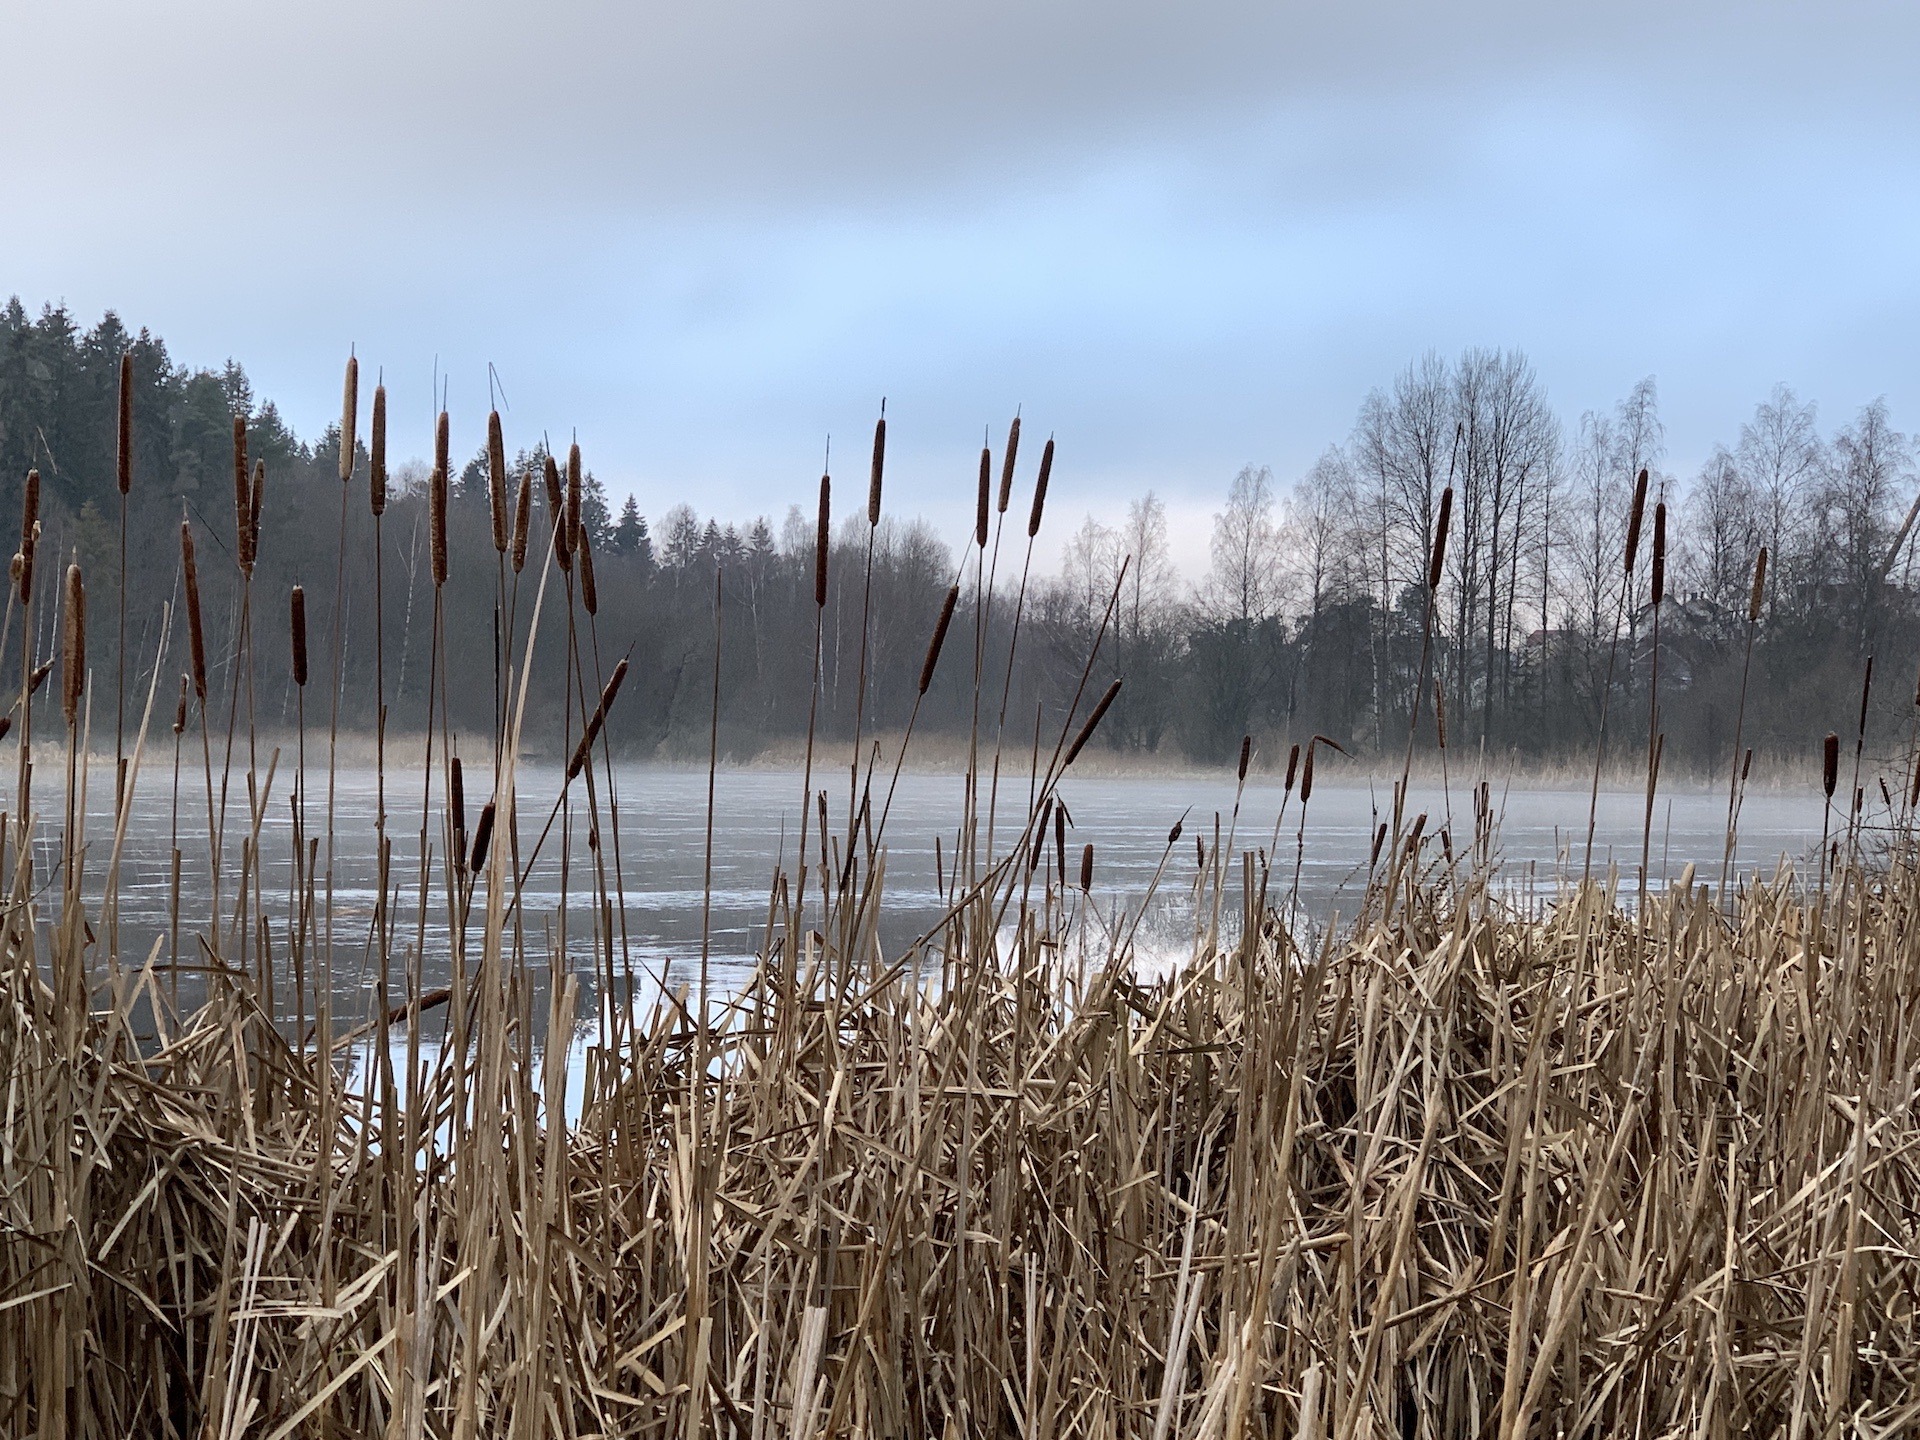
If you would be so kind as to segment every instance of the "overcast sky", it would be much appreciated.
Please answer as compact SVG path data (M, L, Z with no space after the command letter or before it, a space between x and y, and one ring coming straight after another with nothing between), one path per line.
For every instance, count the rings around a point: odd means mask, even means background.
M1361 397L1425 348L1524 348L1568 421L1657 376L1674 471L1689 475L1778 380L1818 401L1827 428L1882 393L1903 429L1920 426L1914 355L1920 310L1920 114L1912 79L1920 12L1905 3L1624 0L1603 4L1045 0L462 3L64 0L0 13L6 218L0 225L0 293L68 304L88 323L109 306L196 366L235 357L305 435L329 422L348 345L387 375L400 452L427 450L436 362L462 449L481 439L490 361L504 382L509 441L575 432L608 488L656 514L678 499L738 519L808 498L827 434L854 478L881 395L890 413L891 505L964 527L980 435L1023 407L1029 434L1058 433L1056 541L1088 510L1110 515L1147 486L1168 498L1183 561L1201 563L1208 517L1243 462L1292 478L1348 429Z

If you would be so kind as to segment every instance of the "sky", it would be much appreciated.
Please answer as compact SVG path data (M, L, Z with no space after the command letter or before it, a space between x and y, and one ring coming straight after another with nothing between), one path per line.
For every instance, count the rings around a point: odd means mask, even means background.
M0 292L150 328L194 366L236 358L303 435L336 416L348 347L387 378L397 453L430 449L434 374L444 377L457 448L478 448L495 375L510 443L574 436L612 495L741 520L810 501L826 444L856 491L881 397L889 411L889 509L924 514L957 537L970 521L978 445L1022 412L1026 485L1046 433L1059 441L1049 525L1057 542L1088 512L1112 520L1149 487L1168 502L1176 557L1191 574L1204 565L1210 517L1242 464L1268 464L1285 483L1348 432L1361 399L1425 349L1521 348L1567 422L1655 376L1668 429L1668 470L1688 476L1779 381L1818 402L1827 429L1884 394L1901 429L1920 428L1920 111L1911 84L1920 13L1912 4L1498 0L1144 4L1134 0L784 0L288 3L284 0L64 0L0 13L8 101L0 110Z

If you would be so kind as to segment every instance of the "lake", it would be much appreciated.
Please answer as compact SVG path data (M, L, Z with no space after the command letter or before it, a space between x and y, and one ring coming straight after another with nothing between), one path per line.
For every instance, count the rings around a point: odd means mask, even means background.
M1195 833L1211 839L1217 814L1224 836L1235 798L1231 776L1070 776L1059 792L1070 813L1069 854L1076 881L1080 846L1095 844L1094 891L1103 911L1141 906L1175 821L1187 823L1139 933L1145 961L1184 953L1190 933ZM707 787L705 772L626 765L616 768L629 940L636 965L690 979L700 956ZM715 793L711 965L721 987L745 973L765 930L770 879L777 864L793 865L801 791L800 773L752 769L721 771ZM892 954L932 927L943 913L935 872L950 863L965 785L958 775L903 775L888 826L888 898L880 924L882 943ZM1377 821L1390 805L1390 785L1322 777L1308 810L1299 862L1299 897L1306 914L1322 920L1356 903ZM1586 786L1546 787L1494 783L1491 796L1505 883L1522 894L1550 895L1581 868L1588 799ZM167 928L173 823L170 769L144 772L122 859L122 951L140 957ZM335 921L345 989L364 976L361 961L375 896L375 775L356 769L337 776ZM1725 821L1726 793L1681 789L1659 796L1653 828L1651 875L1655 888L1693 861L1702 879L1718 878ZM1741 824L1740 873L1811 856L1821 833L1823 800L1817 791L1766 791L1746 797ZM206 792L202 775L183 771L178 824L183 860L183 916L204 923L208 901ZM283 937L292 829L290 766L283 755L262 823L267 905ZM1595 846L1595 873L1615 862L1629 885L1639 859L1643 794L1602 791ZM420 784L418 770L388 781L389 826L398 873L417 876ZM1428 812L1431 834L1451 807L1456 850L1470 844L1473 806L1470 785L1415 784L1407 813ZM1242 797L1236 849L1270 845L1283 788L1261 778ZM583 827L575 817L568 950L591 973ZM537 927L550 923L561 894L558 838L549 841L528 882L527 917ZM539 833L561 776L554 768L530 764L521 771L523 848ZM110 787L98 769L90 798L89 890L97 892L111 846ZM447 937L444 910L426 917L428 983L445 980ZM1277 847L1276 890L1292 880L1300 805L1295 796ZM849 778L838 762L815 775L842 827ZM1025 813L1025 776L1002 782L999 837L1011 839L1006 816ZM326 778L309 778L308 834L324 833ZM238 785L227 799L228 850L245 823L246 794ZM475 823L488 781L476 774L468 782L469 825ZM43 811L59 802L42 770L39 799ZM408 900L401 935L411 943L417 916ZM42 874L58 856L43 846Z

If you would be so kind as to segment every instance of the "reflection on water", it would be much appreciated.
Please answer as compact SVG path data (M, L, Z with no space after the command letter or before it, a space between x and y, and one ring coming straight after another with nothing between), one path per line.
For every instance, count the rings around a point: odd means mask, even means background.
M1095 844L1095 896L1106 920L1138 910L1163 859L1166 868L1138 932L1138 953L1147 962L1186 952L1193 929L1194 835L1225 838L1234 823L1232 778L1070 777L1059 791L1072 819L1068 845L1076 883L1079 847ZM635 967L674 984L691 978L700 957L707 792L706 773L646 767L617 769L626 938ZM793 865L802 791L799 773L723 771L716 788L710 950L715 986L738 982L764 941L773 870ZM1390 787L1321 780L1300 836L1297 795L1274 845L1282 789L1276 782L1249 783L1240 805L1234 848L1274 848L1276 885L1290 885L1297 857L1301 905L1315 919L1351 909L1364 880L1374 829L1390 803ZM956 776L902 776L888 825L887 901L880 918L881 944L893 955L938 923L943 911L936 874L951 864L965 783ZM364 1014L375 898L375 777L371 771L343 771L335 778L334 930L339 1013ZM1587 791L1496 785L1491 797L1507 883L1545 896L1582 867ZM121 859L121 952L143 957L168 928L173 824L169 774L144 773ZM543 954L556 938L566 852L567 950L575 969L592 975L590 856L581 820L557 823L530 875L525 903L528 949ZM444 897L419 916L420 776L388 779L387 802L401 912L396 947L421 946L427 985L445 983L449 942ZM1655 887L1693 861L1704 879L1718 877L1724 832L1726 795L1681 790L1659 798L1653 825L1651 875ZM1745 874L1809 854L1821 835L1822 799L1810 791L1752 793L1743 807L1739 869ZM290 768L284 756L263 808L261 890L276 954L286 950L293 822ZM206 921L210 901L206 792L183 775L178 822L182 877L183 946ZM1639 862L1644 796L1619 791L1600 796L1594 865L1633 874ZM551 767L522 767L520 845L525 856L548 815L561 775ZM88 889L96 894L112 847L110 785L89 794ZM247 824L247 795L239 783L227 799L225 897L230 922L238 837ZM1025 778L1003 785L995 841L1004 850L1025 815ZM1434 785L1414 788L1408 813L1427 812L1429 834L1446 822L1450 798ZM1456 847L1465 850L1472 831L1471 792L1458 784L1450 797ZM326 776L317 771L309 778L307 833L325 835ZM847 784L844 772L815 775L843 828ZM484 800L485 779L468 779L469 826ZM60 857L49 842L40 851L41 875L49 875ZM1167 832L1184 816L1186 834L1168 855ZM437 863L441 843L438 799L431 838Z

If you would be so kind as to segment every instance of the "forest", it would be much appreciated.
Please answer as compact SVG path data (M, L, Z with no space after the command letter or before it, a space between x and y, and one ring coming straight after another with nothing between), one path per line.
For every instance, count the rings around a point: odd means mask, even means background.
M1828 729L1852 731L1869 655L1876 657L1870 733L1888 743L1911 732L1920 612L1914 585L1915 456L1880 399L1831 426L1783 384L1736 424L1695 475L1669 473L1655 380L1643 379L1609 409L1564 418L1521 352L1471 349L1454 359L1425 354L1362 400L1350 433L1291 481L1249 464L1227 483L1204 576L1182 577L1170 562L1165 505L1149 491L1113 526L1034 496L1043 451L1014 437L979 456L981 525L957 545L884 499L872 524L867 456L832 486L825 604L815 606L819 514L810 477L785 517L727 521L679 504L654 517L608 497L586 458L582 515L598 595L580 642L629 661L631 681L610 741L630 759L681 759L706 753L717 632L722 753L741 761L820 736L1004 733L1015 741L1063 714L1077 691L1126 681L1098 744L1163 763L1229 764L1250 734L1264 765L1280 764L1290 741L1322 733L1361 757L1406 746L1411 698L1422 693L1418 746L1446 745L1546 765L1590 755L1604 722L1619 754L1643 754L1655 685L1666 766L1724 775L1739 733L1763 762L1800 760ZM98 600L94 672L111 673L124 623L128 696L142 694L162 612L114 613L124 502L132 594L178 594L182 518L199 544L214 693L239 693L232 662L246 607L233 504L235 419L264 475L254 596L304 587L316 647L339 646L342 730L371 731L367 678L381 665L390 732L424 722L434 593L426 529L428 464L394 466L383 516L371 513L364 400L352 481L339 480L340 428L298 437L234 361L217 370L177 364L161 339L110 314L88 329L59 305L32 314L17 297L0 311L0 513L18 514L28 471L40 474L40 553L78 559ZM492 670L503 624L525 630L528 606L501 617L484 418L464 417L449 460L450 575L439 599L451 669ZM571 711L563 652L547 647L527 732L557 745ZM1656 607L1652 564L1623 564L1632 492L1644 470L1648 534L1660 529L1665 581ZM259 658L248 681L265 725L291 725L294 690L287 668ZM535 513L547 524L546 452L506 437L504 487L511 498L528 476ZM446 695L454 725L484 736L493 726L488 685L459 685ZM123 500L115 481L121 357L131 360L131 484ZM919 692L928 641L951 586L959 591L944 659ZM40 586L31 620L36 665L55 642L54 586ZM1454 493L1440 584L1428 592L1428 556L1442 494ZM817 627L822 684L810 716ZM432 441L395 438L402 455Z

